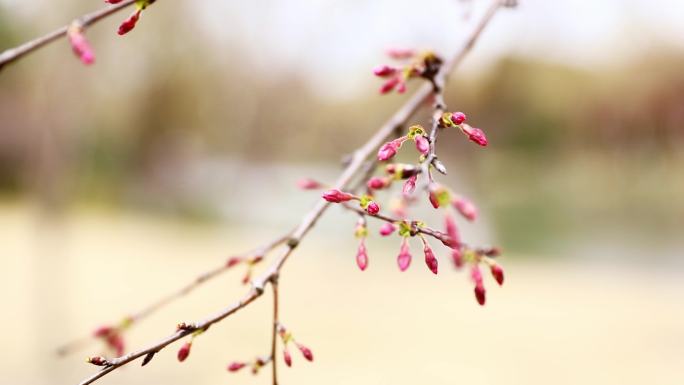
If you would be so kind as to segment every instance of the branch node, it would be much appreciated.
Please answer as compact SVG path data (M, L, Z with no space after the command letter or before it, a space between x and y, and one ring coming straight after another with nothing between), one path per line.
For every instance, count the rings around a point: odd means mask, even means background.
M291 249L292 249L296 248L299 244L300 240L294 237L292 237L287 240L287 246Z

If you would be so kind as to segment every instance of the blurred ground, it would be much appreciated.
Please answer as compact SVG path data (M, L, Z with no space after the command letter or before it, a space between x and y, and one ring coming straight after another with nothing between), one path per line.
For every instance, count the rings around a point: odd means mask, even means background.
M417 259L406 274L395 270L396 240L374 238L369 242L370 268L361 274L353 261L355 250L349 234L338 236L313 231L285 268L282 280L283 321L316 353L313 365L296 356L293 370L283 370L282 383L379 384L580 384L682 384L684 331L684 288L680 270L658 268L656 256L649 256L653 265L614 262L532 259L509 254L502 260L507 272L505 287L497 288L488 280L488 305L482 309L476 304L466 275L452 271L442 252L442 271L436 278ZM82 361L85 356L99 352L98 345L63 360L54 357L55 346L144 305L236 251L245 250L277 233L275 228L231 228L174 221L98 209L83 209L66 219L44 220L33 206L17 203L0 207L0 251L4 265L0 273L0 299L3 304L4 344L0 364L4 384L73 384L95 369ZM270 382L267 372L255 378L246 373L230 374L224 370L227 362L267 352L270 301L266 298L216 326L195 341L190 359L181 365L175 360L175 348L161 353L144 370L135 364L103 379L101 384L265 384ZM172 331L176 322L197 320L223 307L245 291L238 283L241 272L228 273L133 328L128 336L130 347L138 347ZM339 219L339 212L330 212L322 227Z

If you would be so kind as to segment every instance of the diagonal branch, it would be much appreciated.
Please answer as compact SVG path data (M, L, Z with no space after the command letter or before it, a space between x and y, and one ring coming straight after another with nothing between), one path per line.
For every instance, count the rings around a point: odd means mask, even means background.
M321 199L316 204L305 216L289 237L286 248L282 253L262 275L253 281L253 286L240 300L206 319L192 325L196 329L206 329L248 305L262 295L266 285L276 279L281 269L294 250L313 227L329 206L329 202ZM357 173L362 170L366 159L373 155L379 146L393 133L397 126L404 125L417 109L423 105L432 94L433 88L431 84L425 84L408 99L394 114L365 144L355 151L349 164L334 184L334 188L343 189L349 184ZM109 373L141 357L156 353L170 344L192 333L192 330L178 330L172 334L146 347L123 356L105 362L102 369L82 381L80 385L90 384ZM460 50L444 64L436 77L442 82L454 68L463 61L486 26L500 7L505 3L500 0L495 0L471 33Z
M41 48L65 36L69 27L70 26L66 25L58 29L39 37L13 48L7 49L0 54L0 71L6 65L24 57L28 54ZM119 3L84 15L75 19L84 27L89 26L121 10L134 4L136 0L125 0Z

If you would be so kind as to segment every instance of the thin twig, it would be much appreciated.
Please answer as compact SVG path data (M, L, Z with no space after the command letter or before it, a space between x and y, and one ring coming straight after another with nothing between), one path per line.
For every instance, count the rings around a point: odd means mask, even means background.
M272 385L278 385L277 374L276 346L278 334L279 325L278 304L279 299L278 284L278 279L276 275L271 281L272 292L273 296L273 320L272 331L271 346L272 368Z
M288 240L287 247L283 252L272 264L270 268L254 281L251 289L245 294L241 300L225 308L216 314L194 325L198 329L206 329L248 305L263 294L265 285L272 281L279 273L282 267L294 250L313 227L324 212L329 207L330 203L321 199L316 204L303 218ZM426 84L417 91L405 103L364 145L355 151L349 164L334 184L334 188L344 189L362 168L367 158L372 155L383 142L393 133L397 126L404 125L417 109L428 99L432 92L431 84ZM107 361L106 366L81 382L80 385L90 384L107 374L131 362L152 352L156 352L191 333L186 330L179 330L174 333L153 344L124 356ZM456 53L450 60L444 64L436 77L443 79L461 62L472 48L475 42L501 5L501 1L497 0L493 2L481 20L469 36L461 50Z
M5 66L46 45L57 40L66 35L69 25L67 25L13 48L7 49L0 54L0 71ZM86 14L75 19L81 26L86 27L91 25L135 3L135 0L125 0L120 3Z

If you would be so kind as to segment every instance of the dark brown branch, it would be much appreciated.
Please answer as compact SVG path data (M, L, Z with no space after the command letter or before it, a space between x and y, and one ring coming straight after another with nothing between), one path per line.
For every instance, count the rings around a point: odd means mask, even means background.
M7 49L0 54L0 71L5 66L48 44L66 36L69 24L58 29L32 40L13 48ZM135 3L135 0L125 0L120 3L84 15L74 20L84 27L89 26Z
M263 294L265 285L271 282L279 273L282 267L294 250L313 227L321 216L331 204L321 199L315 205L303 218L290 237L287 242L288 246L267 271L253 281L253 286L240 300L201 322L194 324L197 328L206 329L248 305ZM432 85L426 84L413 94L397 112L361 147L355 151L349 164L334 184L333 188L344 189L362 168L365 162L394 131L397 126L404 125L413 114L432 94ZM158 351L191 333L190 331L179 330L155 343L129 354L108 361L108 365L81 382L80 385L90 384L107 374L131 362L152 352ZM443 80L461 62L472 48L475 42L501 5L502 1L498 0L492 3L461 49L442 67L437 77Z

